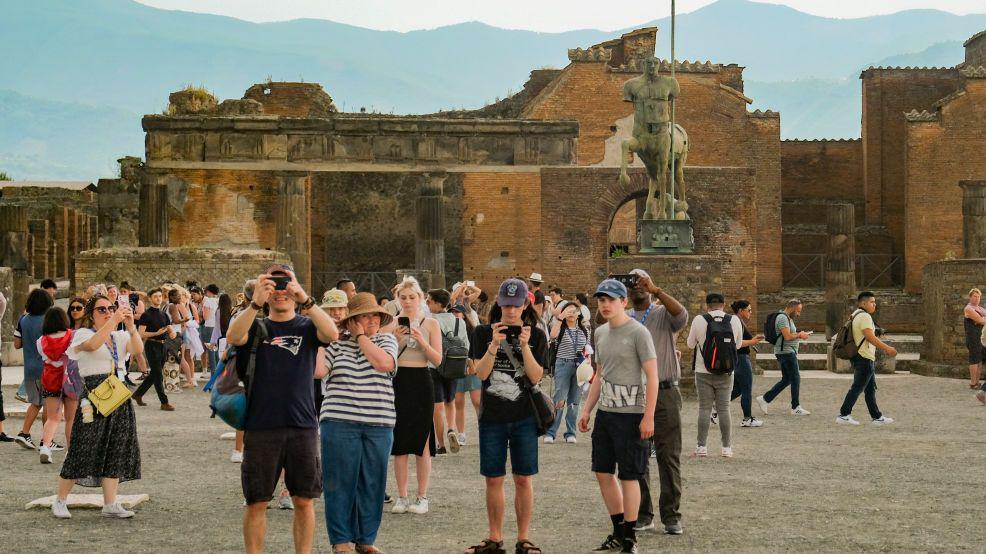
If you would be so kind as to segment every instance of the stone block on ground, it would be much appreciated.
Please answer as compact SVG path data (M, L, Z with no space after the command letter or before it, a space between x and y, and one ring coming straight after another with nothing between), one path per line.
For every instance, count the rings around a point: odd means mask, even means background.
M103 498L102 494L69 494L67 498L67 504L69 509L102 509L103 505ZM118 495L117 500L124 508L131 509L140 504L149 500L149 494L133 494L129 495ZM25 507L26 510L37 508L43 508L50 509L56 498L55 494L48 496L36 499L28 503Z

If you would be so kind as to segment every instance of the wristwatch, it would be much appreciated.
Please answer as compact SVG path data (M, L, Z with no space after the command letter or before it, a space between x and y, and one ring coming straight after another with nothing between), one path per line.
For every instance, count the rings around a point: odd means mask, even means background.
M257 304L251 300L250 305L251 308L259 312L263 310L263 306Z
M307 300L305 302L301 303L301 309L304 310L308 310L315 306L316 304L314 300L309 296Z

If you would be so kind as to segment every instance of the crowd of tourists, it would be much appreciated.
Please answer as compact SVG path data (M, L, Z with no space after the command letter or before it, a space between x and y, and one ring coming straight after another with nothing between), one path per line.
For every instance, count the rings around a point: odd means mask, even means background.
M540 554L529 532L535 501L533 480L539 469L538 443L576 443L580 433L591 433L591 463L612 527L595 551L638 552L637 533L663 528L665 534L682 535L680 459L682 452L679 333L690 350L698 404L695 458L709 457L708 438L713 426L719 429L722 458L734 457L731 402L739 397L743 428L762 428L765 419L753 416L754 399L763 415L786 388L792 416L811 415L800 402L799 348L812 334L796 327L803 305L796 299L766 317L763 334L755 334L752 303L713 292L705 296L705 312L691 318L685 306L639 269L601 281L592 295L598 308L593 319L587 294L566 295L560 288L544 288L540 274L506 279L490 294L468 281L426 292L414 277L404 277L384 296L361 291L346 278L316 301L299 283L290 266L275 265L231 295L214 285L166 283L142 292L125 283L89 286L82 296L69 299L67 312L54 304L58 288L49 280L30 293L15 330L14 346L24 352L24 381L17 396L28 404L22 431L10 437L3 430L2 394L0 398L0 440L38 451L41 463L53 463L57 451L65 451L52 512L57 518L71 518L65 499L75 484L103 488L104 515L121 519L135 516L116 501L118 483L141 478L141 460L134 406L145 407L144 396L153 386L162 411L177 410L169 395L200 386L196 374L211 376L207 390L225 369L245 386L247 403L230 460L240 464L245 511L242 531L247 552L263 551L268 506L282 482L279 507L293 509L295 550L310 552L316 527L312 500L324 496L326 529L334 552L373 553L386 503L394 514L426 514L433 456L454 455L471 442L464 420L469 403L478 414L479 473L484 477L489 529L466 554L505 553L505 486L508 457L516 499L516 554ZM855 372L835 422L859 426L851 411L861 393L874 425L893 423L876 405L875 351L897 355L873 320L877 296L864 290L847 320L841 350ZM986 310L980 306L981 292L973 288L964 311L972 387L978 388ZM754 398L753 370L757 349L769 342L782 378L768 390ZM659 478L656 513L651 492L651 463ZM386 491L390 467L397 483L394 498ZM43 422L37 444L30 433L39 416ZM64 447L54 436L64 418ZM550 397L541 388L547 375L553 385ZM976 396L986 404L986 384ZM408 482L413 459L416 483ZM0 294L0 317L8 305Z

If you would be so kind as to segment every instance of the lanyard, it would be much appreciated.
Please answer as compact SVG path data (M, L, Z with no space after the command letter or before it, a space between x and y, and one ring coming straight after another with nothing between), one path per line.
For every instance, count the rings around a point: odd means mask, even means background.
M112 334L111 332L110 339L103 345L107 346L113 360L113 369L115 370L119 365L119 358L117 348ZM95 328L91 329L96 332Z
M648 318L654 306L655 305L651 304L644 313L643 318L639 322L643 325L645 325ZM636 319L636 311L631 309L631 317Z

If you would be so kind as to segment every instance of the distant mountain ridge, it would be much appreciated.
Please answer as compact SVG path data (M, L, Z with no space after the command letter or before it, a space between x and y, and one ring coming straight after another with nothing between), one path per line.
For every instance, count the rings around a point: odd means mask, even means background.
M186 84L203 85L221 98L239 98L248 86L266 79L315 81L322 84L340 109L404 113L427 113L460 108L476 108L521 89L532 68L565 66L567 48L584 47L618 36L622 31L577 30L558 34L498 29L478 22L405 33L376 31L313 18L260 25L227 17L155 9L129 0L39 0L0 3L0 90L0 114L17 113L0 124L0 168L16 178L95 178L109 173L117 156L142 152L139 114L159 112L167 104L167 94ZM756 101L755 107L781 111L783 137L859 136L859 71L869 65L953 65L962 59L961 41L986 27L986 14L960 16L932 10L914 10L883 16L844 20L815 17L783 6L739 0L723 0L678 17L678 58L744 64L748 95ZM669 18L634 26L659 26L659 56L668 57Z

